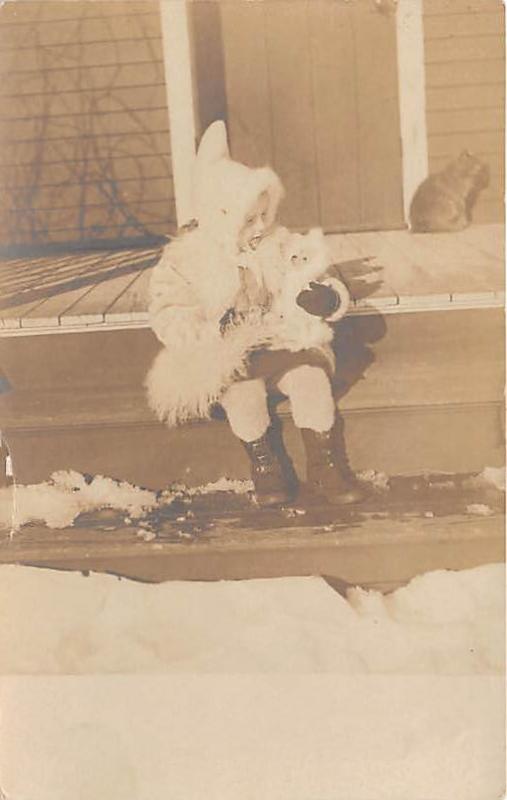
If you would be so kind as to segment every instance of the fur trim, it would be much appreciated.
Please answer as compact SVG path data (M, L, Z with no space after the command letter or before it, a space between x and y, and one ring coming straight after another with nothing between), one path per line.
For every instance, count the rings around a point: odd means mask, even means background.
M217 121L211 124L202 137L196 158L193 182L194 204L194 215L201 229L208 236L222 243L228 250L236 252L238 236L248 213L263 192L268 193L269 203L266 222L268 226L274 223L278 207L283 195L283 188L280 180L274 171L268 167L253 169L231 159L227 143L226 127L222 121Z
M156 357L145 381L150 406L160 420L172 426L197 418L208 418L210 406L218 401L226 388L234 381L246 376L248 354L264 343L264 332L258 316L253 315L250 319L237 326L233 326L223 337L205 329L197 340L189 341L186 347L163 348Z
M329 277L321 281L323 284L328 286L333 289L338 295L340 299L340 305L334 313L325 319L326 323L335 323L345 316L350 305L351 298L348 290L344 283L336 278Z
M198 305L205 318L215 316L218 320L232 303L240 285L237 256L232 256L216 240L210 243L209 239L201 229L197 229L174 240L167 245L160 260L154 269L150 285L150 298L153 303L158 290L160 294L160 301L164 306L169 307L179 304L182 291L186 288L183 305L194 303Z

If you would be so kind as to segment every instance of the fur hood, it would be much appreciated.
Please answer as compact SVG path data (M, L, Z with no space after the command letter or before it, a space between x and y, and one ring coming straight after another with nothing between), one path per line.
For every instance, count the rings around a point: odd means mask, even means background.
M217 121L209 126L202 138L197 154L194 171L194 215L202 232L206 237L218 241L231 252L237 252L237 239L247 214L257 200L261 193L266 192L269 199L269 207L267 213L267 223L269 227L274 222L280 202L283 196L283 187L276 173L268 167L253 169L232 160L230 156L225 125L222 121Z

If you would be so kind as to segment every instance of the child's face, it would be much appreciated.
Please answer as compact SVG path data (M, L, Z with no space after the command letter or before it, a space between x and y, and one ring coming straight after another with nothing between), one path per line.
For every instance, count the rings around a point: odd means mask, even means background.
M247 215L238 237L238 243L240 250L250 249L255 250L267 230L267 220L269 208L269 197L267 192L263 192L259 197L255 204Z

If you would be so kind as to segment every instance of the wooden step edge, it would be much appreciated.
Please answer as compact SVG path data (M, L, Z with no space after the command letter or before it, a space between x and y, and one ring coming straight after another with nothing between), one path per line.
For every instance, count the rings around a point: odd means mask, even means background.
M482 307L486 305L489 307L503 306L505 303L505 291L488 291L486 292L472 292L468 293L462 292L457 292L452 294L452 303L459 304L474 305L471 307Z
M75 397L72 392L57 394L48 391L42 400L35 405L30 392L23 393L27 399L17 397L17 403L0 402L1 427L4 432L23 433L50 431L63 431L80 428L113 428L129 426L158 426L163 425L149 408L146 397L142 389L127 394L124 388L114 392L98 395L92 392L80 395L83 401L81 405L71 403L65 408L66 399ZM503 398L499 397L486 400L463 402L451 402L405 405L349 406L339 403L340 414L346 419L353 416L397 414L463 414L479 411L498 414L503 410ZM277 416L283 420L292 418L289 401L284 400L277 407ZM223 425L223 421L214 419L202 419L189 422L180 429L206 425Z
M0 543L0 564L18 564L72 570L107 572L148 581L177 580L215 580L303 575L323 575L337 577L347 585L403 584L422 572L438 569L462 569L505 560L504 521L502 517L476 518L455 515L451 517L428 520L419 518L403 522L392 520L369 520L359 527L330 533L314 527L306 529L283 528L267 532L243 530L216 530L213 539L189 544L162 542L125 541L124 534L114 543L114 534L98 532L94 541L80 542L78 527L60 531L58 543L51 540L51 530L31 527L28 542L21 531Z
M71 326L74 331L78 327L82 326L99 325L104 325L104 314L100 313L90 313L92 314L73 315L71 314L63 316L59 318L59 324L63 327L70 328Z
M446 293L426 295L406 295L383 297L369 297L354 302L347 316L387 315L420 312L439 312L476 309L500 308L505 306L505 293L498 291L486 291L488 292ZM138 312L94 314L57 318L9 318L0 320L0 338L5 337L72 333L121 330L144 329L149 328L148 312Z
M58 327L60 323L58 317L24 317L19 320L19 327L23 329L42 328L47 328Z
M99 319L93 319L95 315L83 316L69 324L46 324L38 326L22 326L20 320L4 320L7 324L0 328L0 338L5 338L17 336L24 336L45 335L94 332L122 330L143 329L149 328L147 313L141 312L137 318L133 318L129 315L125 316L118 314L116 320L109 318L106 322L101 314Z
M120 324L129 322L130 323L144 323L149 328L148 321L149 323L148 312L144 311L132 311L130 312L106 312L104 316L106 324Z
M240 528L230 528L223 524L215 526L212 537L190 542L180 542L157 540L147 542L135 537L135 525L111 531L83 529L85 540L80 540L80 528L76 526L51 530L43 525L32 524L18 532L11 532L4 528L0 530L0 563L11 563L21 558L50 558L56 555L62 559L86 554L95 548L95 554L106 557L117 554L119 546L124 557L136 557L142 551L156 555L162 553L198 555L204 551L249 551L252 547L269 551L280 548L290 551L312 546L323 545L344 550L357 547L367 548L374 544L378 546L388 546L402 544L439 544L452 541L463 542L488 539L501 539L504 544L505 516L499 513L483 517L470 514L455 514L443 517L426 518L421 515L411 515L402 520L393 518L367 519L350 527L337 521L335 530L330 531L318 526L278 527L271 530Z
M8 336L11 331L15 331L21 327L21 319L13 317L11 318L0 318L0 331L3 335L4 331Z
M406 295L400 295L399 299L400 311L407 309L405 308L430 309L441 308L445 309L451 302L451 296L450 292L445 292L436 294Z

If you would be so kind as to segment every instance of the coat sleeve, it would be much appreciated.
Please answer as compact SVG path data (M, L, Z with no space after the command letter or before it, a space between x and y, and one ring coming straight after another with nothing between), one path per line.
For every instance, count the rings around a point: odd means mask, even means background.
M203 314L196 291L192 285L178 269L171 259L170 253L166 251L155 268L150 282L149 293L149 311L150 325L158 338L165 346L174 346L178 343L198 336L203 320Z

